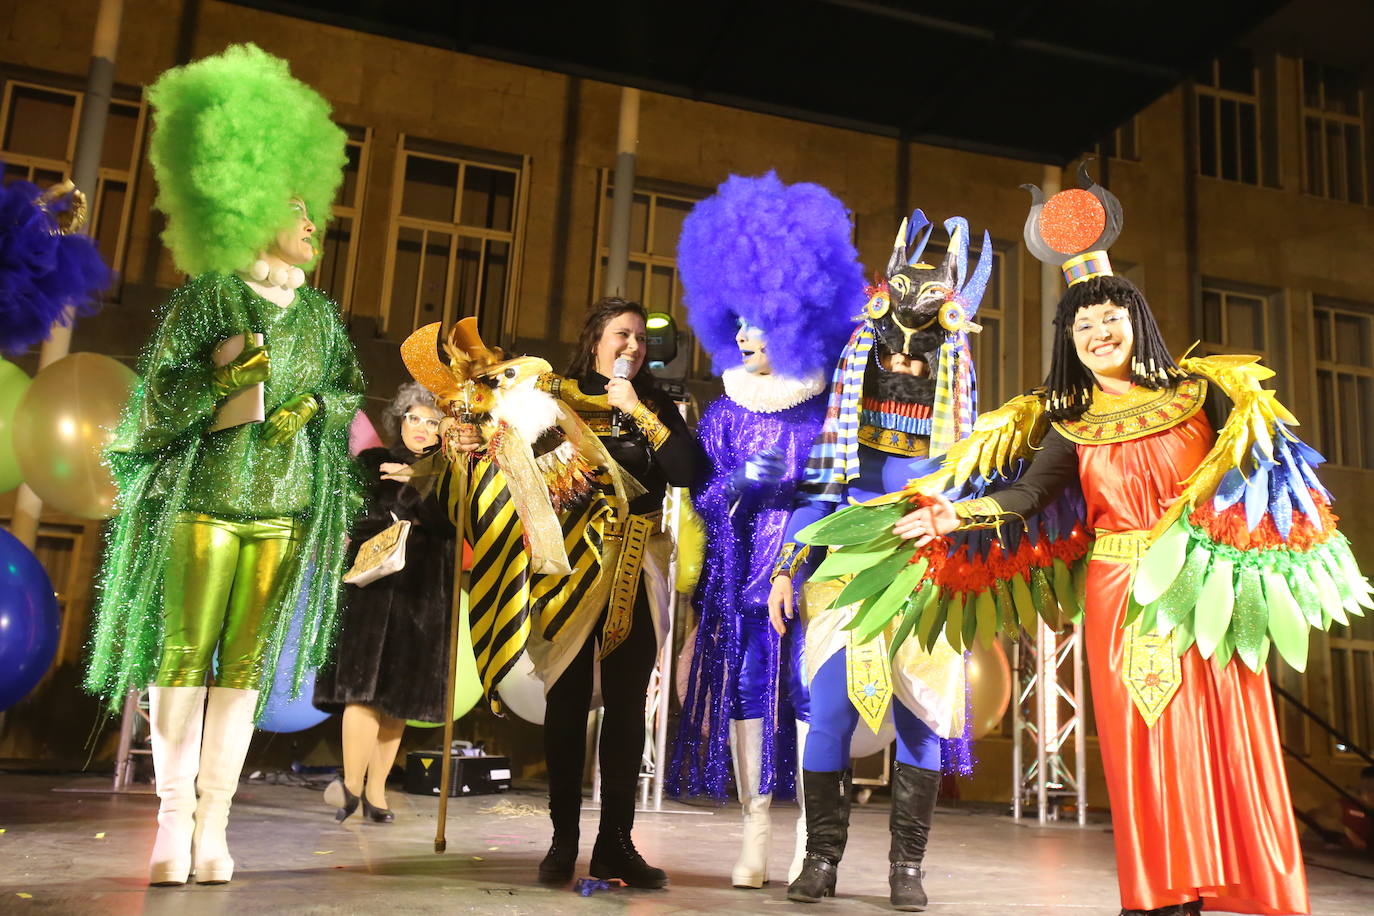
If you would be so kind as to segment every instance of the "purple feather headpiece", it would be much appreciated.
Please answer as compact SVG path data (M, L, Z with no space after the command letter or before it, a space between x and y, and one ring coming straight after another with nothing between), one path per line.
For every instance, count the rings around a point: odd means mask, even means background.
M777 374L800 378L832 369L853 328L864 290L863 272L851 239L852 229L847 209L831 192L813 183L784 184L772 170L762 177L730 176L712 196L698 203L686 218L678 246L677 265L683 284L688 320L718 373L742 363L735 339L740 320L764 330L770 360Z
M45 194L36 186L25 181L15 181L0 189L0 353L19 354L48 337L53 324L72 320L66 310L70 305L84 315L94 310L96 298L109 286L111 275L90 238L72 231L79 225L77 212L85 208L73 193Z

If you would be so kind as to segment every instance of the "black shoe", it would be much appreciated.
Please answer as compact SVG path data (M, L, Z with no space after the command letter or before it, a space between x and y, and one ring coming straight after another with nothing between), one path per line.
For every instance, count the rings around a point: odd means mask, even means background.
M828 896L832 898L835 894L838 862L821 855L813 853L807 853L803 861L803 867L797 878L787 888L787 899L795 902L814 903Z
M573 878L579 849L579 835L576 831L556 830L550 848L538 867L538 880L542 883L559 884L568 882Z
M889 865L890 903L893 908L900 911L923 911L929 902L922 883L923 871L919 864L904 862L896 862Z
M802 770L802 788L807 831L806 852L802 871L788 887L787 896L791 901L813 903L827 896L834 896L837 876L837 868L846 847L850 811L849 786L849 771L822 772Z
M394 814L389 808L379 808L372 805L364 796L362 799L362 804L364 815L368 818L377 823L392 823L394 820Z
M894 909L905 911L923 911L928 903L928 898L922 883L922 866L942 778L940 771L920 768L897 762L894 766L890 823L891 840L889 861L890 903Z
M353 814L358 808L360 801L360 796L352 794L346 787L341 779L335 779L324 789L324 800L327 805L337 808L335 815L335 821L341 823Z
M599 831L592 855L590 866L591 876L605 880L616 879L633 888L660 889L667 885L668 879L666 872L647 863L634 847L628 828L619 826L608 828L604 824Z

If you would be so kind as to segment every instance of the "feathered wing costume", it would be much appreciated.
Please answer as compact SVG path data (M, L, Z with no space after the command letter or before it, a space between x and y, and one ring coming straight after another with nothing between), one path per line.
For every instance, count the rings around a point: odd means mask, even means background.
M70 323L74 313L90 312L93 300L108 287L112 276L91 239L79 232L86 219L86 197L68 180L44 191L26 181L12 181L0 190L0 354L19 354L48 337L55 323Z
M303 589L295 687L332 649L346 533L362 495L348 447L349 427L361 400L364 380L334 303L303 284L302 270L278 268L282 283L264 284L256 269L280 232L306 224L311 214L323 224L343 173L345 137L320 95L290 76L286 62L246 44L166 73L148 90L155 117L149 151L168 223L165 238L179 267L194 277L172 295L140 363L140 378L107 455L120 493L99 582L87 686L117 707L127 689L149 685L154 758L161 809L150 874L152 883L183 883L192 868L202 884L228 881L234 868L223 837L228 810L253 730L254 711L265 698ZM227 397L260 390L265 422L218 423ZM213 357L222 343L242 334L241 354L222 366Z
M849 568L872 571L884 564L912 572L859 624L867 631L884 615L901 615L907 634L945 633L965 641L1056 614L1056 603L1083 615L1096 718L1112 807L1122 905L1131 912L1180 905L1249 913L1307 913L1307 892L1265 667L1271 646L1300 671L1305 665L1309 628L1324 628L1372 606L1370 586L1357 567L1315 470L1323 460L1293 434L1294 417L1259 383L1273 374L1247 355L1170 359L1142 296L1128 282L1113 276L1105 250L1121 227L1119 203L1083 174L1084 189L1035 203L1025 233L1033 254L1062 265L1071 284L1056 317L1057 351L1048 385L981 418L972 438L952 451L942 469L889 496L838 514L804 536L820 542L844 542L830 553ZM939 540L918 551L892 541L886 531L910 506L953 485L974 497L955 504L964 525L951 542L992 533L997 542L963 574L973 589L942 580L936 558L950 549ZM1067 333L1078 307L1109 300L1129 309L1136 339L1129 392L1113 395L1096 388L1073 354ZM1074 239L1075 227L1096 224L1102 235ZM1064 513L1063 492L1081 486L1082 496ZM1064 570L1082 556L1072 577Z
M863 285L847 209L828 190L813 184L786 185L771 172L759 178L731 177L686 217L677 253L689 322L722 376L726 394L706 409L696 431L710 461L710 476L693 494L695 508L708 530L703 570L692 602L699 619L683 713L674 746L670 790L723 797L733 774L746 818L745 848L732 878L736 885L759 886L767 880L768 805L775 791L789 797L795 790L797 739L808 715L801 669L801 628L781 641L769 624L767 606L771 571L785 532L796 487L824 418L826 377L850 334ZM736 337L742 326L760 331L772 372L757 375L743 365ZM777 463L759 479L759 456L767 454Z

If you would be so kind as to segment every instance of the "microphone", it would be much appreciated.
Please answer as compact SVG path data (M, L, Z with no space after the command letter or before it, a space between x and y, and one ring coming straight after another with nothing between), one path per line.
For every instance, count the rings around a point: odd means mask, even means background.
M619 379L629 379L632 368L632 361L624 357L619 357L613 363L613 377ZM625 415L619 408L613 408L611 419L611 437L620 437Z

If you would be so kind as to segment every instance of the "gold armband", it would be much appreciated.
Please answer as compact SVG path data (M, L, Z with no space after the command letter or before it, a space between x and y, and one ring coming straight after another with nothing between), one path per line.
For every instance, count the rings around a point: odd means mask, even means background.
M789 542L783 545L770 577L770 581L781 575L785 575L795 580L797 570L806 560L809 555L810 545L801 545L794 542Z
M669 430L652 410L641 401L629 414L648 441L652 448L656 449L660 448L669 436Z
M993 497L981 497L953 503L955 514L962 520L958 530L962 531L979 529L996 528L1002 523L1003 517L1006 513Z

